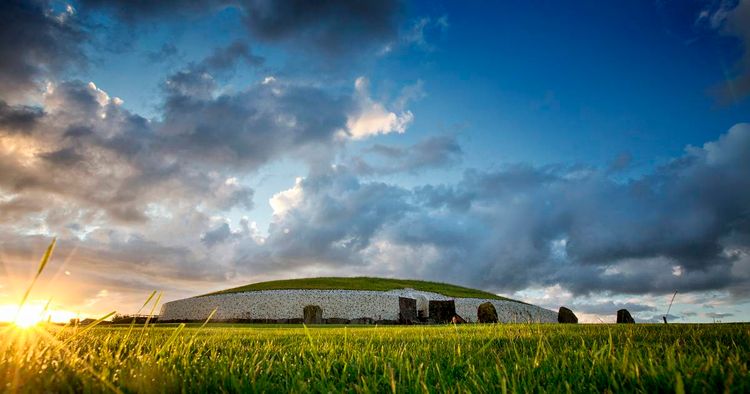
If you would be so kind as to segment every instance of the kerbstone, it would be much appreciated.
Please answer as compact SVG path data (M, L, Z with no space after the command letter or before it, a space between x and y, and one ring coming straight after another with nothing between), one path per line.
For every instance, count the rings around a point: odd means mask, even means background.
M570 309L561 306L559 309L558 316L558 323L561 323L574 324L578 323L578 319L576 315Z
M478 317L478 323L498 323L498 317L497 312L493 304L489 302L486 302L479 305L477 313Z
M621 309L617 311L617 318L616 322L619 324L634 324L635 322L634 318L632 316L627 309Z
M304 323L308 325L311 324L322 324L322 310L320 306L314 305L306 305L303 310L303 317Z

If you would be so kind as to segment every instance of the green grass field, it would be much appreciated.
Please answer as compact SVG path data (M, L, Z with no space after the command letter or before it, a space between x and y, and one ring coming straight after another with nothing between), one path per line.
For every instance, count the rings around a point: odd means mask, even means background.
M0 381L5 392L239 392L523 392L750 392L750 324L687 325L525 325L520 324L437 326L350 326L344 327L256 326L210 325L206 326L158 325L130 330L127 326L100 326L87 330L53 327L22 330L9 326L2 328L0 355Z
M477 298L511 300L492 293L480 290L443 283L415 280L395 279L368 277L318 277L261 282L229 289L207 294L208 295L228 293L270 290L309 289L324 290L361 290L384 291L407 288L423 291L439 293L450 297L467 298Z

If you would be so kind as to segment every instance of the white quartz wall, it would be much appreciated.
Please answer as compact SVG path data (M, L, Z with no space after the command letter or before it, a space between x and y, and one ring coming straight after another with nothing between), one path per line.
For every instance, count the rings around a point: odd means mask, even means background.
M485 302L491 302L494 306L497 312L499 322L508 323L525 323L529 322L542 323L557 323L557 313L537 306L512 301L480 299L474 298L455 298L456 313L467 321L474 322L478 322L478 309L479 305Z
M290 319L303 317L303 308L307 305L316 305L322 307L322 317L326 319L331 318L354 319L367 317L377 320L398 320L399 306L398 296L387 292L367 291L319 290L274 290L266 291L221 294L191 298L169 302L163 305L159 320L203 320L216 308L215 320L236 319Z
M204 320L216 308L215 320L238 319L283 319L302 318L304 305L316 305L322 307L323 319L336 318L347 319L370 318L376 320L398 320L399 310L399 297L415 298L419 301L430 300L455 300L457 314L468 321L477 322L477 309L480 304L488 301L492 302L498 313L498 317L501 322L557 322L557 313L536 306L510 301L479 299L475 298L451 298L441 294L418 291L411 289L400 289L386 292L374 291L328 290L276 290L223 294L190 298L165 303L162 307L159 319L163 321L176 320ZM424 302L418 302L420 308Z

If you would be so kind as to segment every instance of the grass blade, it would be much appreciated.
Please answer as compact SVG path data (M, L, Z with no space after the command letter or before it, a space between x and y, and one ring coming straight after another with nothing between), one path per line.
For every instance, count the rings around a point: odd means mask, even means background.
M14 320L16 320L21 310L25 304L36 282L42 273L48 262L50 258L56 244L56 238L53 238L41 260L37 271L35 275L23 296L19 304Z

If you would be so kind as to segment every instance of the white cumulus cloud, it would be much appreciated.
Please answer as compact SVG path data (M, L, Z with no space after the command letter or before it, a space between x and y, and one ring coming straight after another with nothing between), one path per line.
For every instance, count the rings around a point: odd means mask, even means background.
M408 110L404 110L397 113L388 110L383 103L378 102L372 99L369 94L369 81L364 77L359 77L355 82L355 88L358 110L347 118L347 127L350 137L354 139L362 139L379 134L400 133L404 133L406 129L412 122L414 117L412 112Z

